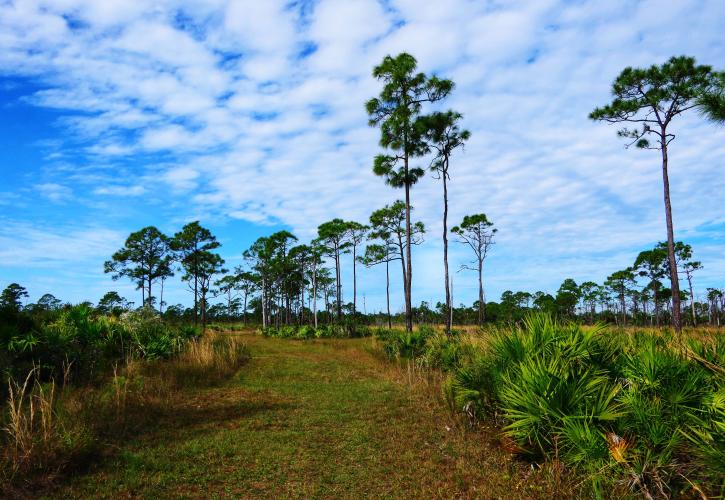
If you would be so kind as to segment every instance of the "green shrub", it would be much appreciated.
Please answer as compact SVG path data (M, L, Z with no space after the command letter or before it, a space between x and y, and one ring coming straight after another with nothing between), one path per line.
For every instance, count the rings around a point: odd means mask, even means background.
M200 335L193 327L171 327L164 323L154 311L144 310L125 313L119 318L98 315L85 304L64 309L55 315L48 315L49 322L36 325L31 329L22 333L17 332L4 346L0 346L0 360L4 366L3 377L23 378L31 369L37 369L40 380L62 379L68 376L74 381L90 381L98 375L108 372L115 364L134 358L165 359L180 351L185 342Z
M432 368L436 368L446 370L450 370L456 367L460 362L462 355L462 348L459 339L453 335L447 335L443 332L435 332L427 338L422 356L422 361L425 366Z
M602 485L618 481L647 496L682 493L698 478L718 488L712 494L722 494L725 489L725 382L721 374L723 346L722 338L688 339L688 352L671 333L636 332L632 333L607 331L601 327L587 328L571 323L560 323L546 315L532 315L525 319L522 326L508 331L503 329L491 331L487 342L471 344L471 353L459 349L455 362L443 354L455 352L455 340L429 336L425 349L427 364L449 370L450 374L443 388L445 397L453 409L464 412L471 418L501 417L505 434L515 441L521 452L538 459L558 459L572 467L585 470L593 480L594 489L601 492Z
M421 328L410 332L406 331L392 331L385 341L384 348L387 355L392 358L402 357L409 358L415 358L422 355L425 350L427 339L434 333L432 329Z
M712 477L712 482L719 485L718 495L722 497L725 492L725 388L721 388L715 392L708 395L704 402L704 412L700 415L694 417L686 429L681 431L683 435L693 446L695 459Z
M278 327L269 327L258 330L263 336L287 339L305 340L316 338L348 338L350 336L344 325L336 325L321 325L316 328L310 325L304 325L300 326L290 325ZM365 332L369 331L366 328Z
M443 385L445 399L453 410L465 413L472 421L493 413L493 374L489 359L481 355L473 355L461 365L456 367Z

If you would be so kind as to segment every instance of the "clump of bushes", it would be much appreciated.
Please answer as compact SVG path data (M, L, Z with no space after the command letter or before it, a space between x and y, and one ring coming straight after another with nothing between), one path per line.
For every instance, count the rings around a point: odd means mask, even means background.
M680 495L686 490L721 495L725 492L725 379L723 375L723 339L690 338L682 342L670 334L658 332L629 333L559 322L547 315L531 315L518 328L489 330L478 336L447 335L424 329L413 332L392 332L383 342L388 355L416 358L420 363L450 372L443 392L452 409L467 415L472 421L489 420L500 425L511 448L533 462L555 461L589 477L594 491L619 489L639 492L646 497Z
M116 364L135 359L166 359L181 351L186 342L199 337L199 332L191 326L167 326L155 312L147 309L124 313L119 317L99 315L86 305L78 305L60 311L39 324L31 324L23 328L6 328L5 335L0 341L0 362L4 381L9 377L22 379L32 370L37 370L36 376L43 381L70 377L74 382L87 382L108 372Z
M379 332L378 337L383 343L383 348L387 355L393 358L405 357L410 358L414 358L422 355L426 349L428 338L433 338L435 334L434 328L426 325L412 331L405 331L389 330Z
M286 325L278 327L269 327L258 330L262 335L270 337L301 340L325 338L340 338L363 337L371 335L371 331L369 327L360 325L356 326L349 324L330 324L326 325L320 325L316 328L310 325Z

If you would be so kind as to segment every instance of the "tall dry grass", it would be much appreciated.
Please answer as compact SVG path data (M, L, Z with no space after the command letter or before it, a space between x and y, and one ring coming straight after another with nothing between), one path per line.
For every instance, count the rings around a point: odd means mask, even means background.
M0 406L0 496L26 495L46 486L65 471L82 466L106 444L120 440L150 424L161 411L169 411L184 390L218 384L232 376L249 358L249 351L240 337L221 334L212 334L199 340L189 342L186 349L169 360L131 361L123 366L117 366L105 382L98 386L77 387L53 381L44 384L39 381L37 369L31 370L23 381L10 380L7 402Z

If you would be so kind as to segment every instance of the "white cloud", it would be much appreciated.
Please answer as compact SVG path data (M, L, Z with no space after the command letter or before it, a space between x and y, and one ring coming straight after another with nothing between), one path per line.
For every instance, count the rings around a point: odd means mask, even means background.
M147 191L142 185L133 185L129 186L117 185L109 185L111 186L97 187L93 192L98 195L105 195L126 197L141 196Z
M35 189L44 197L54 202L61 202L70 199L73 193L71 188L55 183L42 183L35 186Z
M5 221L0 228L0 262L4 268L34 268L57 269L70 265L77 268L82 267L90 260L96 261L95 270L102 270L102 263L116 250L121 247L125 238L123 233L102 227L68 227L58 228Z
M608 101L610 83L624 66L660 63L673 54L687 53L719 68L725 67L719 23L725 12L720 2L593 2L524 1L496 3L461 0L442 2L356 0L345 2L323 0L303 7L285 1L143 2L60 0L0 4L0 65L4 74L30 77L42 87L25 100L64 112L68 144L55 148L66 157L86 153L100 175L90 191L108 205L116 197L154 194L152 201L182 220L200 213L216 219L286 224L303 237L311 236L320 222L336 216L366 220L369 212L401 196L371 173L372 157L379 152L377 131L368 127L363 103L381 89L370 70L384 55L406 50L418 57L421 70L454 78L458 87L444 106L462 111L473 135L465 151L455 156L451 186L451 222L458 222L465 213L486 212L502 230L487 271L494 295L504 288L551 288L568 274L598 279L630 263L637 250L663 238L661 176L656 153L625 150L613 127L588 121L589 110ZM723 223L718 213L725 181L719 173L725 148L722 131L694 116L674 123L678 136L671 149L671 182L677 234L698 241L714 241L703 228ZM428 176L413 191L414 212L431 228L427 244L420 248L420 299L427 299L440 291L440 185ZM49 165L37 192L54 202L69 199L68 172ZM723 279L725 265L713 247L700 244L709 260L701 277L710 284ZM116 162L138 163L120 170L134 180L109 179ZM472 277L457 275L461 290L466 290ZM457 261L467 258L460 248L453 253ZM76 150L73 140L83 141L84 150Z

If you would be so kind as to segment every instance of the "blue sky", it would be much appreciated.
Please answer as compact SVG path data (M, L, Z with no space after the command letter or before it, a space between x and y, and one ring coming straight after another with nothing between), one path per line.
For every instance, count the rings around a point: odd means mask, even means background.
M673 55L686 54L720 69L725 68L724 3L719 1L473 1L421 2L417 0L137 2L113 0L0 1L0 287L15 281L28 287L32 301L48 291L68 301L95 300L112 289L138 302L137 291L102 274L102 265L132 231L151 224L170 234L197 218L219 236L229 266L241 264L241 253L257 237L285 227L307 241L320 223L335 217L365 221L370 212L402 196L371 174L372 158L379 152L377 131L368 127L363 104L381 88L369 73L384 55L407 51L417 56L421 70L454 79L458 88L443 106L461 111L473 138L454 160L451 187L451 223L468 213L485 212L499 227L498 240L485 267L487 296L496 300L503 290L554 291L565 277L601 282L608 274L631 264L638 252L665 238L660 167L657 152L625 150L613 127L587 120L590 109L607 102L611 82L622 68L660 63ZM676 237L692 244L705 267L696 277L696 289L725 286L725 213L723 209L725 132L694 114L673 124L677 137L671 149L671 177ZM425 222L429 233L414 257L414 302L441 300L441 185L429 175L412 192L416 217ZM360 271L360 286L369 310L383 307L385 278L381 269ZM462 272L454 274L454 300L471 303L475 295L475 275ZM165 295L169 303L189 303L189 292L175 279ZM454 269L469 259L463 245L451 244ZM400 308L399 277L394 275L394 304ZM350 262L345 262L345 284L350 285Z

